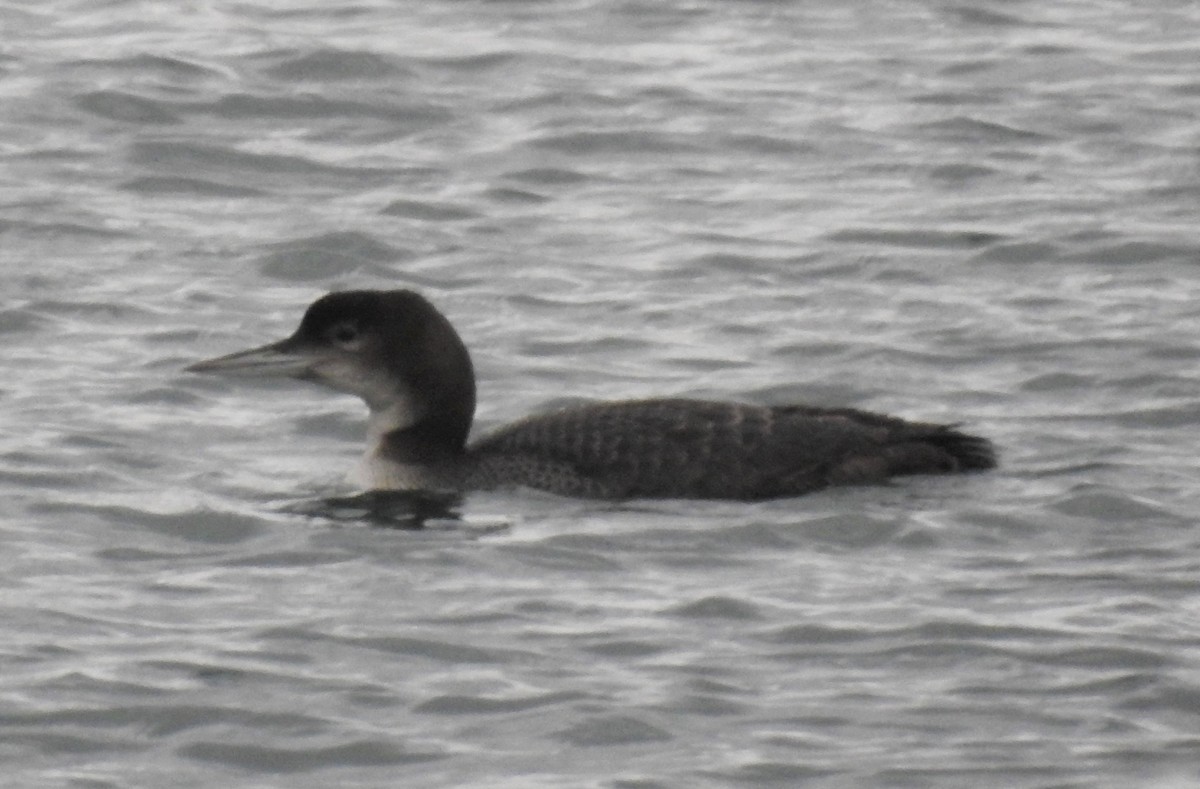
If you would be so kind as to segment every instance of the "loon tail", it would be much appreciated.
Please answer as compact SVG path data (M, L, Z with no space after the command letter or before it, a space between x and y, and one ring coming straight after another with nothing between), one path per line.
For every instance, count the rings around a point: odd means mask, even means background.
M994 445L987 439L962 432L954 425L929 425L928 429L904 438L901 442L892 445L887 450L893 474L929 473L933 471L956 472L979 471L995 468L997 461Z

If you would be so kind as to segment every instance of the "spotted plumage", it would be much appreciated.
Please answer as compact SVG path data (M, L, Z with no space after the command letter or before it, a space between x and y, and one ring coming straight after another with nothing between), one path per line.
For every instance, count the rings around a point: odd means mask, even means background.
M502 429L470 446L475 466L474 480L483 485L518 483L562 494L602 498L687 497L726 499L756 499L803 494L833 485L877 483L901 473L943 473L988 468L995 463L989 443L946 426L911 422L851 409L823 409L800 406L767 406L682 399L658 399L594 404L530 418Z

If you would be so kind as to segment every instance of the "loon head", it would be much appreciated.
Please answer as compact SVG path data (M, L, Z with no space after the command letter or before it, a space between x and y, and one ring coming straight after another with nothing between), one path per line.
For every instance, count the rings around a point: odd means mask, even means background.
M191 372L293 378L315 382L363 398L371 412L370 430L376 445L374 452L396 462L419 465L436 463L462 453L475 409L475 381L469 353L448 320L420 295L408 290L334 292L321 297L308 308L297 330L289 338L256 348L199 362L185 368Z

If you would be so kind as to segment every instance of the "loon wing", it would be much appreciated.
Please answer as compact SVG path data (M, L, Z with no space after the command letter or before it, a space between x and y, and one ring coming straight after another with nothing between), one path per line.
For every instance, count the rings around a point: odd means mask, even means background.
M960 433L949 426L916 423L851 409L824 409L801 406L764 407L746 404L674 399L597 403L530 418L503 428L471 447L477 485L484 487L507 484L525 485L561 494L604 498L665 497L756 499L805 493L832 485L880 482L895 474L938 473L990 467L994 462L989 442Z

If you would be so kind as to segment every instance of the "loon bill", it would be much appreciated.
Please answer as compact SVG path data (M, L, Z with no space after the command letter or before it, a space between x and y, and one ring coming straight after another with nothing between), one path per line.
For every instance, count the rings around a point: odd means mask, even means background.
M658 399L600 402L529 417L467 444L475 408L476 386L470 354L449 321L422 296L408 290L331 292L310 305L294 335L276 343L192 364L191 372L290 377L310 381L362 397L369 409L370 444L353 481L372 490L459 490L523 485L562 495L605 499L656 498L759 499L798 495L837 485L881 483L896 475L967 472L995 467L993 444L948 425L914 422L849 408L823 408L798 405L767 406L686 399Z

